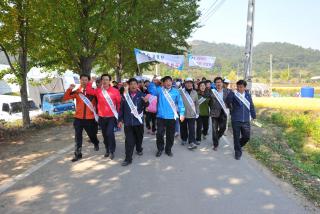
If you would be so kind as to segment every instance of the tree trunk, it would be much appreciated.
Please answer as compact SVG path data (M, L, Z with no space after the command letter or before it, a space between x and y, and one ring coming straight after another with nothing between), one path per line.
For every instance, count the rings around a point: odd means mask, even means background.
M23 127L29 127L30 125L29 105L28 102L27 83L28 63L27 65L28 47L27 43L28 41L28 36L29 30L28 19L25 15L27 6L28 6L28 2L21 2L21 0L17 6L19 12L18 14L19 28L18 32L19 38L19 43L20 47L18 57L18 61L19 67L18 69L19 73L17 76L19 80L20 84L20 88L21 104L23 120Z
M80 59L79 68L80 66L80 74L85 74L90 76L91 74L92 66L93 60L94 62L94 57L87 57L81 56Z
M122 50L120 47L120 50L117 56L117 67L115 71L116 75L116 80L117 82L121 82L122 66L123 68L122 59Z
M19 69L21 70L20 83L20 89L21 103L22 109L23 123L23 127L29 127L30 125L29 105L28 101L27 84L27 75L28 71L27 60L27 52L23 47L21 51L19 54Z
M23 124L24 127L29 127L30 125L29 105L28 100L27 85L27 81L26 74L22 81L22 84L20 89L20 93L22 106Z
M121 82L121 70L117 67L115 71L116 79L116 80L118 83Z

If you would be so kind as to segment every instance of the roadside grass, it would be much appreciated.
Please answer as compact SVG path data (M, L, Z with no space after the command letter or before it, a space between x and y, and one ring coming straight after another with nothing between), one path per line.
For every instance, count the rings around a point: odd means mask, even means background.
M263 128L252 127L253 136L247 148L249 153L253 154L255 158L259 160L269 168L279 177L289 182L313 202L316 206L320 207L320 113L313 111L286 111L275 109L258 109L258 118L263 124Z
M18 120L11 122L1 121L0 119L0 142L9 139L16 138L26 133L33 132L36 130L44 129L50 127L68 124L72 121L73 121L74 113L72 112L65 112L65 113L58 115L49 115L44 113L44 114L39 115L32 119L31 124L31 126L27 128L23 128L22 124L22 120Z

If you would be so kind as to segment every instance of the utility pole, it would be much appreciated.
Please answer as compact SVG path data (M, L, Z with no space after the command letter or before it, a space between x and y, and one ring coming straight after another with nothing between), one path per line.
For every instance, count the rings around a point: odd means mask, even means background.
M270 91L272 96L272 90L273 76L273 57L271 53L270 56Z
M290 65L288 63L288 83L290 79Z
M248 5L247 24L246 42L245 51L244 70L244 79L247 81L248 85L248 89L251 90L252 84L252 59L253 41L254 25L255 5L255 0L249 0Z
M239 78L240 68L240 64L238 62L237 66L236 79L238 82Z

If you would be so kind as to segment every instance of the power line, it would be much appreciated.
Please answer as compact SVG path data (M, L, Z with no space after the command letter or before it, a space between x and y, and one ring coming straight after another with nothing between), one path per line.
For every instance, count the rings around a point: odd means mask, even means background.
M215 0L209 7L202 10L201 12L205 11L202 15L202 17L205 17L215 5L218 1L219 0Z
M221 2L213 8L207 16L201 21L203 23L201 24L205 24L208 20L210 20L214 14L218 11L225 2L227 0L221 0Z

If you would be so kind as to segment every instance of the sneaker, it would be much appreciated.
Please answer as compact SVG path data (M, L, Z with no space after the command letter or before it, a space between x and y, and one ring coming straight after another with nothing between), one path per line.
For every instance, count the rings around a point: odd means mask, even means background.
M194 143L190 143L188 147L188 149L192 150L197 148L197 145Z
M171 151L169 152L165 152L169 157L173 157L173 153Z
M184 145L182 146L186 145L187 142L185 141L181 141L181 145Z
M109 152L106 152L104 156L105 158L109 157L110 153L109 155Z
M121 165L123 166L127 166L133 162L131 161L124 160Z
M156 154L156 157L160 157L162 155L162 151L158 151Z
M95 144L94 146L94 150L97 151L99 151L99 144Z
M177 132L176 131L174 136L177 137L179 136L179 133Z
M241 158L241 156L236 155L235 158L236 160L240 160Z
M217 146L213 146L213 150L216 151L218 150L218 147Z
M142 156L143 154L143 152L141 150L140 152L135 152L138 154L136 155Z
M199 145L200 145L201 141L198 141L194 142L194 144Z
M112 160L114 159L114 153L111 153L109 157L111 161Z
M81 159L82 159L82 154L75 154L74 158L70 161L75 162Z

